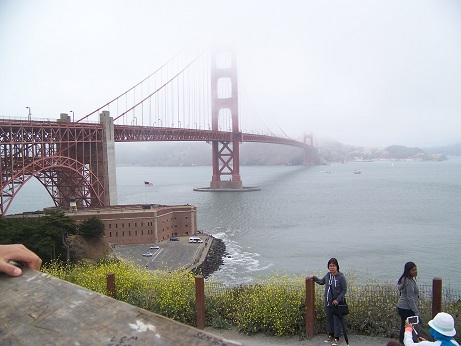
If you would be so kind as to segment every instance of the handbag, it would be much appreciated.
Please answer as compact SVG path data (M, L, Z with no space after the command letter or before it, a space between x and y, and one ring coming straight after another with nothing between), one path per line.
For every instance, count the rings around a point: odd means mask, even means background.
M332 312L337 315L344 316L348 314L349 314L349 308L347 304L346 300L344 297L344 301L339 303L340 304L336 305Z

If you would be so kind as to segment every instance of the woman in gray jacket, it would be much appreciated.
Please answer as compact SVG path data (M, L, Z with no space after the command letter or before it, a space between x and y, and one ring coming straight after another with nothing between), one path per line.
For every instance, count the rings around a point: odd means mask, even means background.
M308 279L313 279L318 284L325 285L325 291L324 295L325 309L327 322L328 340L324 340L327 342L331 342L331 345L335 346L339 344L339 340L341 333L341 317L333 313L333 309L337 309L336 305L337 305L344 301L345 295L347 291L347 284L345 276L339 270L339 265L336 258L331 258L328 262L327 268L330 270L324 277L320 279L315 276L308 276Z
M398 287L400 294L397 306L399 315L401 319L401 326L399 340L403 345L405 328L405 323L408 317L413 316L419 316L418 304L419 300L419 290L415 280L417 275L417 267L415 263L411 262L407 262L404 267L404 271L402 275L398 281Z

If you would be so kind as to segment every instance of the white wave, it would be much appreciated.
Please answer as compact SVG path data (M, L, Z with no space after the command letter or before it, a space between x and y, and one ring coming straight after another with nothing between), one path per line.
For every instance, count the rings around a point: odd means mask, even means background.
M272 266L272 263L264 265L261 265L259 258L261 256L259 253L246 251L243 248L238 242L231 239L237 231L233 230L220 228L214 228L216 229L206 231L213 235L214 237L222 240L226 246L226 251L227 255L223 260L223 266L211 276L219 281L230 282L233 284L247 284L253 282L257 273L266 270Z

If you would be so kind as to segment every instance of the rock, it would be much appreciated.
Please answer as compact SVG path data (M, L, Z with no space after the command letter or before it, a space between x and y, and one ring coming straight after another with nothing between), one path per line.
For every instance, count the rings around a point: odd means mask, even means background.
M206 257L202 264L193 270L194 274L201 274L206 278L219 269L220 266L223 265L223 258L226 253L226 247L223 241L220 239L215 238L211 236L212 240L211 244Z

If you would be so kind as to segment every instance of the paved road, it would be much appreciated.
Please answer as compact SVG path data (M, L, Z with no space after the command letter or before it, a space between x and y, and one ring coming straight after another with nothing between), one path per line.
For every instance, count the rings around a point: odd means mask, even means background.
M205 331L220 337L237 342L247 346L329 346L330 344L325 342L325 335L317 335L311 338L302 338L298 336L290 337L281 337L269 336L261 334L251 335L251 336L236 332L235 330L216 329L206 326ZM350 346L386 346L390 338L360 336L358 335L352 335L348 337ZM341 338L340 346L346 345L345 340Z
M180 241L171 241L167 240L156 244L144 244L122 245L116 245L114 249L115 254L120 258L126 259L142 266L146 267L150 270L162 269L165 270L175 270L181 268L187 268L194 264L197 258L203 259L205 257L210 237L203 235L198 236L205 242L201 243L188 243L189 237L178 237ZM142 255L150 251L154 256L148 257ZM158 245L160 249L149 249L153 245Z

